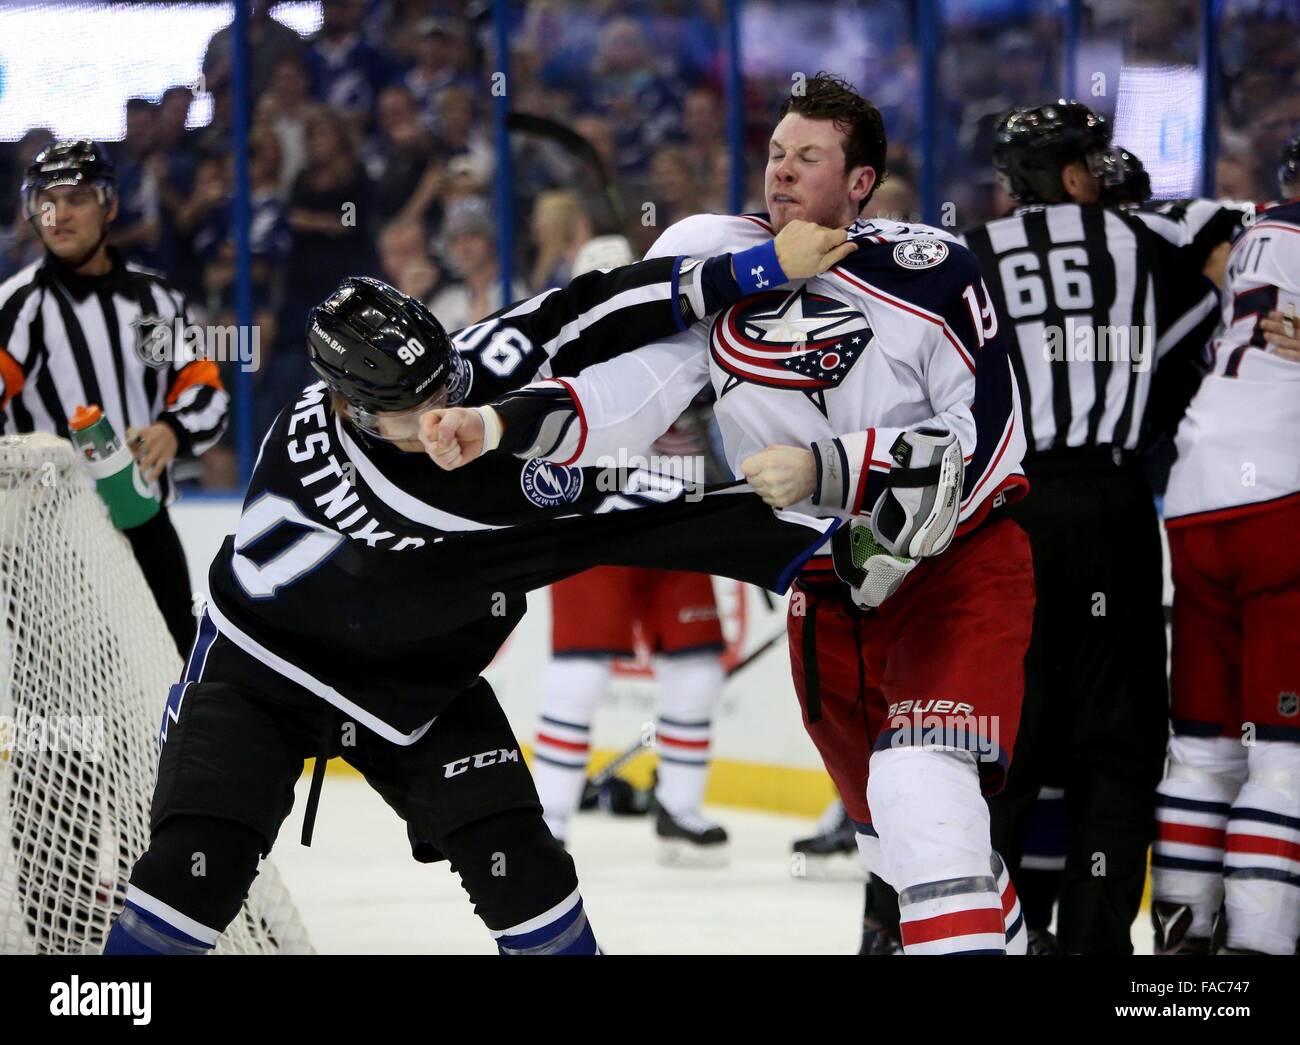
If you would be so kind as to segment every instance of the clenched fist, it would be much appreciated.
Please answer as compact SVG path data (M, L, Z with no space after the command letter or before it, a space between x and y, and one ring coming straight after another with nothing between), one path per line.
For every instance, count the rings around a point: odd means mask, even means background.
M810 277L826 271L858 248L857 244L848 241L847 232L844 228L832 229L802 220L793 220L783 228L774 241L778 262L788 278L793 279Z
M478 409L457 407L431 410L420 416L419 438L426 451L436 464L446 470L452 470L472 461L499 444L501 425L495 411L488 407Z
M1300 332L1297 328L1296 317L1293 312L1287 314L1274 310L1260 320L1260 327L1263 331L1266 343L1270 345L1278 356L1294 361L1300 361Z
M748 482L767 504L777 508L785 508L811 497L816 487L816 466L812 451L806 448L787 446L770 446L744 460L741 467Z

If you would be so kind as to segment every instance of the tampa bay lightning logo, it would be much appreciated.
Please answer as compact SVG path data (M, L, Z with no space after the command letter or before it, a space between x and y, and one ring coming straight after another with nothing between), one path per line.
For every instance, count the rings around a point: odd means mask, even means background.
M825 415L824 391L838 387L874 337L863 315L845 302L808 290L806 286L793 293L776 292L751 296L725 312L714 324L710 336L712 357L727 376L719 395L724 395L742 382L805 393Z
M573 503L581 493L583 485L583 474L581 470L535 459L528 462L521 473L521 487L528 500L539 507L550 508Z

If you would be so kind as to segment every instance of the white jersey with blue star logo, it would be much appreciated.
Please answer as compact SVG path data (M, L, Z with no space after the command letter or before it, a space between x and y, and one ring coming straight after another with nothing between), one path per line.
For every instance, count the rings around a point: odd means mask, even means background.
M611 359L562 382L578 404L581 426L549 456L569 464L618 457L619 447L640 446L663 430L705 383L712 382L727 459L737 477L745 458L771 445L816 446L819 490L797 510L842 517L870 513L893 463L889 452L904 429L940 427L957 433L967 464L961 519L966 530L977 524L998 496L1017 496L1027 486L1020 465L1025 446L1013 373L975 256L947 233L931 227L873 220L857 222L849 232L859 249L827 273L777 290L760 290L677 337ZM683 254L699 257L744 249L772 237L773 229L763 216L698 215L675 224L660 237L648 256Z

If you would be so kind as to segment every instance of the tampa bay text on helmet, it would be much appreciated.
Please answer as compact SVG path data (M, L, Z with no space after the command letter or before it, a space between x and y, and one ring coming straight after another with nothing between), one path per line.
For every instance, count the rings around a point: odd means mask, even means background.
M260 327L256 325L186 323L180 315L171 320L157 316L142 315L130 323L135 333L135 351L141 362L148 366L160 368L178 360L187 362L197 360L237 364L243 372L256 372L260 366Z

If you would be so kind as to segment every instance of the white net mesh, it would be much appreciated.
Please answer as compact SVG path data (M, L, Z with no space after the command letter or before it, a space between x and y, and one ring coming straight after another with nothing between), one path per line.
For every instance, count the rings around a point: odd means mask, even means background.
M0 953L98 953L122 903L132 865L147 847L149 810L157 762L156 738L168 687L179 677L180 659L126 541L109 523L105 507L83 475L70 444L48 434L0 437ZM218 951L238 953L303 953L311 950L304 927L272 864L265 862L242 912L224 933Z

